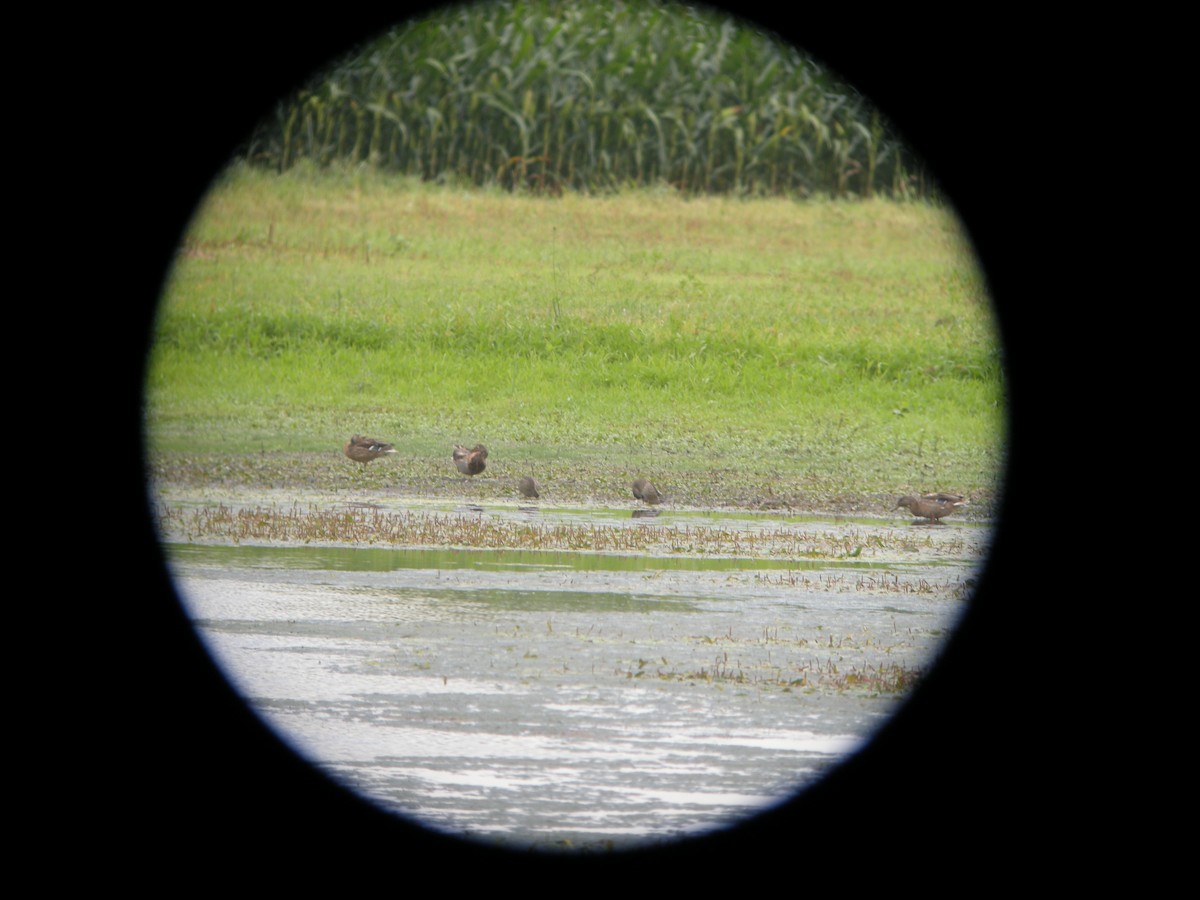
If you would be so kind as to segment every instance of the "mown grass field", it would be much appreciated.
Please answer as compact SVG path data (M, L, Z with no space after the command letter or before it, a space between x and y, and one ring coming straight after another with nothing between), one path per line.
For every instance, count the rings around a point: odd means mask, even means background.
M431 186L365 169L322 173L300 167L282 175L235 167L214 189L186 236L160 308L145 395L147 447L159 479L285 485L363 483L420 492L459 482L449 459L452 444L484 442L492 453L478 489L488 496L487 480L533 472L544 482L572 484L560 497L595 500L640 472L683 503L756 505L769 495L801 508L876 508L886 496L935 488L969 493L977 514L988 510L1004 465L1005 394L1000 349L985 285L952 212L922 203L793 201L781 199L682 198L669 189L554 198ZM353 431L395 442L400 453L361 471L339 453Z

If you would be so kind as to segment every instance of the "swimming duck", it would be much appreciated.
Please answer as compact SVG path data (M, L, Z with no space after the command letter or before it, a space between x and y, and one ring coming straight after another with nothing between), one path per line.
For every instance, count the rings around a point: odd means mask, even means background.
M640 478L633 482L632 487L632 491L635 498L651 505L659 503L663 498L654 485L648 479Z
M520 479L518 486L520 493L527 498L536 499L540 496L539 492L540 488L536 480L531 477L527 476Z
M486 467L487 450L482 444L478 444L473 448L469 450L464 445L455 445L452 457L459 472L466 475L473 476L483 471Z
M895 508L905 507L909 509L914 516L935 521L956 511L958 507L966 505L967 501L960 495L943 492L934 492L925 494L919 497L907 496L900 498Z
M394 445L356 434L343 446L344 454L350 459L365 465L371 461L382 456L395 453Z

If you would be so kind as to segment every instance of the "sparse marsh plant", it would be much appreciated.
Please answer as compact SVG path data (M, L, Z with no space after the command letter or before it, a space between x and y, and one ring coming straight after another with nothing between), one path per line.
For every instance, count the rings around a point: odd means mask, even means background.
M729 527L698 524L631 524L616 522L578 523L497 519L474 513L414 511L389 512L371 507L254 506L235 508L222 504L185 507L162 503L157 506L158 529L167 541L246 543L354 544L386 547L548 551L770 560L842 560L843 535L830 531L811 531L785 526L750 528L739 532ZM752 573L753 580L767 586L811 588L839 592L890 592L962 596L961 581L943 583L885 572L865 572L852 577L844 574L764 571ZM891 559L929 556L929 543L915 546L901 533L889 531L873 540L865 556ZM943 540L940 553L962 553L964 544Z

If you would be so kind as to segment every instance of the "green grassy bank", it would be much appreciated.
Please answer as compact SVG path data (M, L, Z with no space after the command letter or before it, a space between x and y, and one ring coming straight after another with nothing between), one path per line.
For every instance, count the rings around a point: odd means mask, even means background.
M670 190L553 198L435 187L367 171L317 174L302 167L282 176L236 168L216 187L189 230L160 309L146 390L147 437L153 460L169 478L173 459L274 457L270 483L284 482L292 459L300 482L313 476L309 455L336 475L353 464L336 456L349 434L361 431L397 443L398 458L372 464L368 476L386 484L387 472L449 476L451 444L483 442L490 448L489 472L503 472L504 460L536 471L573 465L594 473L640 471L667 484L704 484L706 497L740 497L765 489L797 499L885 495L938 487L990 498L1003 467L1004 393L1001 354L985 286L952 214L935 206L877 201L848 203L680 197Z

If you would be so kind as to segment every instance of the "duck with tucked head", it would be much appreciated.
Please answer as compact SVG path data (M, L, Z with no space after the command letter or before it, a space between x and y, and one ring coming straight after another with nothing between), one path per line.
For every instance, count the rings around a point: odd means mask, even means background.
M907 496L900 498L895 508L906 507L916 517L928 519L932 522L936 522L941 518L957 511L960 506L965 506L967 502L962 495L943 492L926 493L919 497Z
M648 480L644 478L639 478L633 482L632 487L633 496L637 499L651 505L658 504L664 498L654 485Z
M392 444L382 442L356 433L344 446L343 451L348 458L364 465L377 458L397 452Z
M456 445L453 451L452 458L459 472L466 475L473 476L480 473L486 468L487 450L483 445L478 444L473 448L469 450L464 445Z
M535 479L529 476L525 476L520 479L518 486L519 491L522 496L531 499L537 499L540 495L540 486Z

